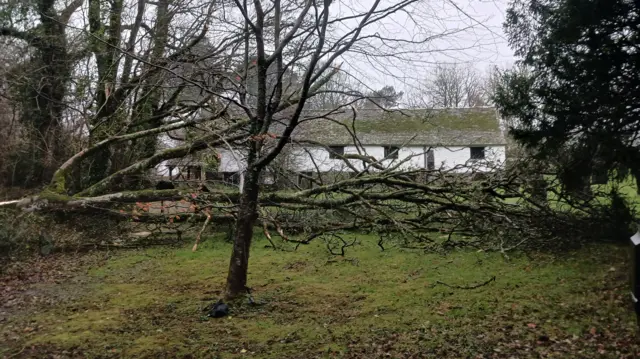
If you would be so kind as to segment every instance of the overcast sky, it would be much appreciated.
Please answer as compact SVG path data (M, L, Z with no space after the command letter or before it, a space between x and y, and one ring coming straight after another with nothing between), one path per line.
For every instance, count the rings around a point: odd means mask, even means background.
M513 52L509 47L503 29L503 24L508 3L508 0L455 0L464 9L466 13L475 18L482 21L486 27L484 30L490 34L494 43L490 45L480 48L478 66L487 66L496 64L501 66L512 64L515 60Z
M401 38L415 38L420 35L446 33L451 33L439 39L411 48L415 52L405 56L406 61L401 61L395 58L382 56L376 57L366 56L358 53L350 54L346 64L350 73L354 73L362 81L373 87L380 87L384 85L391 85L406 92L416 90L430 74L438 63L458 64L462 66L472 66L483 74L492 66L508 67L514 63L513 51L509 48L502 26L509 0L424 0L416 9L417 14L396 15L369 31L376 32L392 33ZM366 6L367 0L351 0ZM352 5L348 0L342 3Z
M508 46L502 25L509 0L420 0L400 11L396 12L366 28L362 35L378 34L388 39L400 39L409 41L406 45L401 42L368 40L360 42L348 53L343 55L335 65L342 62L342 69L352 76L353 80L372 89L378 89L386 85L392 85L398 90L406 93L418 92L438 64L456 64L473 67L479 72L484 74L494 65L508 68L515 60L512 50ZM333 17L351 16L356 13L363 14L372 6L374 0L332 0L331 11ZM72 25L81 29L87 29L86 4L72 19ZM328 35L337 41L350 27L348 22L343 22ZM223 12L229 20L235 16L238 22L243 18L230 2L230 8L225 8ZM398 0L381 0L378 10L398 5ZM133 21L135 2L128 0L129 10L126 14L127 22ZM149 6L146 11L151 25L156 10L154 6ZM210 32L211 41L224 37ZM216 25L227 32L230 23ZM199 1L193 0L194 4L207 4L210 0ZM192 0L182 0L177 3L188 3ZM356 25L362 18L357 18L352 25ZM430 39L425 42L419 42L423 39Z

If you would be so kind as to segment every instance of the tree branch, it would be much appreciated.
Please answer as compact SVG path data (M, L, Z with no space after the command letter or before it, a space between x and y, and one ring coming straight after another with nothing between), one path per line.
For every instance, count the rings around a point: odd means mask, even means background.
M0 27L0 36L8 36L16 38L24 41L33 46L38 47L41 41L39 37L35 36L29 32L25 31L21 31L12 27Z

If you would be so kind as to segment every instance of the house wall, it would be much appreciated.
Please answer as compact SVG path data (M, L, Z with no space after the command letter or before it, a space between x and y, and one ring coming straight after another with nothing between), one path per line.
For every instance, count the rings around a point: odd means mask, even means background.
M462 173L469 171L488 171L495 166L504 164L505 158L505 145L485 147L485 160L470 162L470 147L433 147L435 167ZM318 169L322 172L339 171L352 171L342 160L329 158L329 151L321 147L309 147L303 148L297 147L284 152L282 156L288 156L287 160L297 172L314 172ZM404 170L424 168L426 163L425 147L411 146L402 148L398 151L398 159L387 159L382 162L385 167L403 163L398 166L398 170ZM237 172L244 168L244 157L242 153L234 152L224 149L220 149L221 162L219 172ZM384 155L384 146L364 146L361 150L363 155L372 156L377 159L382 159ZM345 146L344 154L359 154L356 146ZM363 170L363 163L359 160L348 160L358 170ZM160 173L168 173L164 163L157 167ZM174 176L178 170L174 169Z
M290 151L290 155L297 171L303 172L308 171L314 172L318 170L321 172L338 171L351 171L348 165L343 161L339 159L331 159L329 151L321 147L309 147L305 148L295 148ZM384 158L384 148L377 146L364 146L361 150L360 155L372 156L377 159ZM362 161L352 159L348 162L359 171L364 168ZM359 154L358 149L354 146L345 146L344 154Z
M470 147L433 147L435 167L462 173L471 170L480 171L488 171L497 165L503 165L505 158L505 146L491 146L485 148L485 160L470 161ZM303 149L295 149L292 154L295 158L294 162L297 171L316 171L316 166L321 172L336 171L350 171L349 167L341 159L330 159L328 150L319 147ZM382 162L386 167L401 163L398 167L399 170L404 170L420 168L425 168L425 150L430 148L414 147L400 148L397 159L389 159ZM384 156L384 146L364 146L362 153L381 160ZM364 167L361 160L348 160L358 171ZM357 154L358 152L355 146L345 146L344 154Z
M478 171L485 172L489 171L494 167L504 165L506 154L506 148L503 144L502 146L489 146L485 147L485 160L470 161L470 147L438 147L434 148L434 156L436 168L441 168L445 170L450 170L461 173L473 171Z
M169 171L167 167L167 161L164 161L162 162L156 166L156 175L164 177L169 176Z
M218 153L220 154L220 161L219 172L239 172L245 168L245 161L244 154L238 151L231 152L230 150L226 149L218 149ZM157 175L162 176L169 176L169 171L167 165L169 161L164 161L156 166ZM173 176L175 176L181 172L179 168L174 168L172 172Z
M239 151L231 151L227 149L217 149L220 155L220 159L219 172L238 172L245 169L246 165L245 155Z
M205 176L204 172L201 168L197 167L198 168L192 168L190 174L186 168L181 168L175 167L171 172L172 177L175 179L182 172L185 178L189 175L191 180L195 180ZM155 175L162 177L168 177L170 174L169 170L167 166L168 162L164 161L155 167Z

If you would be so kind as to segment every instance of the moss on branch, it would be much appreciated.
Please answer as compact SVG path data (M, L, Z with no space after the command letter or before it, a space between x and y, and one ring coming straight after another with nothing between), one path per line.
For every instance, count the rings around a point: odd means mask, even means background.
M152 156L139 161L103 179L92 186L79 193L80 196L88 197L100 195L108 192L111 185L118 179L126 175L136 174L153 167L166 160L183 157L187 155L202 151L206 149L220 145L228 141L233 141L243 138L245 134L235 134L225 138L228 133L236 131L242 128L248 121L240 121L227 128L214 134L208 135L188 145L166 149L156 153Z
M45 200L50 203L54 203L63 204L68 203L71 199L72 201L72 197L64 194L53 191L49 189L44 189L46 190L41 191L39 195L37 196L39 200Z
M66 169L60 168L54 174L51 182L47 189L47 191L60 195L66 195L67 190L66 187L66 176L67 172Z

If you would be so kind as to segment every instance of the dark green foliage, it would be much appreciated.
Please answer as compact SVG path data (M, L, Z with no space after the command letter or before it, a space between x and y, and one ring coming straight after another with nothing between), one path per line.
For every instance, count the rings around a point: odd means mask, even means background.
M511 45L522 59L520 69L504 74L495 97L496 105L504 117L518 120L510 132L518 142L532 149L541 158L556 162L560 169L558 175L567 189L583 188L586 180L594 170L615 172L620 180L631 174L637 178L640 174L640 150L634 142L640 130L640 76L640 54L637 50L640 32L640 15L637 2L622 0L515 0L509 9L505 26Z
M603 219L608 223L606 237L612 241L622 242L626 242L630 236L635 232L635 210L630 207L627 200L615 187L610 194L611 202L609 207L605 209Z
M611 192L605 195L601 193L598 200L585 203L577 199L572 205L572 210L557 211L553 213L535 212L529 213L529 217L523 220L522 227L527 229L526 236L530 238L519 248L526 249L561 251L581 247L588 244L605 242L626 243L635 230L635 224L636 210L629 205L628 198L624 197L615 187ZM514 241L506 237L505 242ZM511 236L518 236L518 233L511 233Z
M365 103L365 107L372 108L379 108L377 107L389 108L397 106L404 94L405 93L401 91L397 92L393 86L388 85L383 87L379 90L375 90L369 93L367 96L369 100Z

